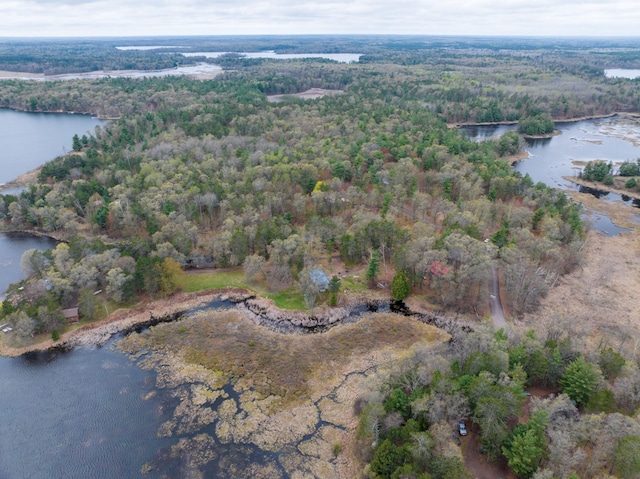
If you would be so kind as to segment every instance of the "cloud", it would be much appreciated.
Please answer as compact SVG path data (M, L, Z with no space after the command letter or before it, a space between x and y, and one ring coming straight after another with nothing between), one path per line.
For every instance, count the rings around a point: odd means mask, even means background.
M453 2L442 0L352 0L323 2L302 0L56 0L3 0L0 31L3 36L102 36L171 35L348 33L485 35L637 35L637 27L640 23L640 11L633 2L626 0L536 0L460 0Z

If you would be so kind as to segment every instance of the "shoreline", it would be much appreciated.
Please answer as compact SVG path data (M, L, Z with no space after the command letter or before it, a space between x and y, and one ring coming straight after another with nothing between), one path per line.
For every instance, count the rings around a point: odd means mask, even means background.
M556 136L562 135L562 131L554 129L554 131L550 133L534 135L526 134L519 134L525 139L533 140L540 139L547 139L552 138Z
M3 194L3 191L7 189L18 188L27 188L29 185L37 183L37 178L40 171L44 165L41 165L31 170L21 174L12 180L5 183L0 186L0 194Z
M223 290L210 290L197 293L178 293L168 298L154 301L135 306L130 309L118 309L102 320L87 324L77 329L62 334L57 342L49 339L39 343L21 347L14 347L7 345L4 341L0 341L0 356L9 357L17 357L30 353L72 349L79 346L89 346L98 347L104 344L113 336L142 326L151 321L155 324L163 317L179 313L195 307L204 302L217 300L224 295ZM230 290L228 294L233 294Z
M329 331L335 326L358 322L365 313L384 312L392 302L391 298L379 299L370 299L359 297L347 300L343 306L332 308L320 308L310 311L295 311L283 310L275 306L272 300L260 297L245 288L230 288L208 290L192 293L179 292L170 297L141 304L129 309L118 309L103 319L62 334L58 342L48 339L36 344L20 347L13 347L0 340L0 356L9 357L17 357L31 353L51 351L67 351L79 346L94 347L101 347L117 334L125 334L161 323L175 321L176 317L191 310L204 309L206 305L214 302L234 304L233 308L245 316L258 326L275 333L296 335L321 334ZM406 306L401 306L395 313L420 322L431 325L448 333L453 337L457 331L473 330L473 323L466 319L446 316L442 314L411 310Z
M636 118L640 118L640 113L630 112L613 112L613 113L594 115L590 115L566 119L554 119L554 123L574 123L582 121L610 118L617 116ZM488 126L511 125L517 125L519 121L508 121L491 122L460 122L446 123L448 128L458 128L472 126Z
M563 176L562 178L574 184L601 191L616 194L628 196L628 197L640 200L640 193L622 190L611 186L605 185L601 183L584 180L576 177L567 176Z

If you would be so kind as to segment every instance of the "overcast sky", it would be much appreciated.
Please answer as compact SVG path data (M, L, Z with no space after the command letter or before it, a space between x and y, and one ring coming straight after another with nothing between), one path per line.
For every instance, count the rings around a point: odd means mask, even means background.
M640 7L637 0L336 0L33 0L0 0L0 36L116 36L183 35L272 34L355 34L359 33L449 35L636 36L640 33Z

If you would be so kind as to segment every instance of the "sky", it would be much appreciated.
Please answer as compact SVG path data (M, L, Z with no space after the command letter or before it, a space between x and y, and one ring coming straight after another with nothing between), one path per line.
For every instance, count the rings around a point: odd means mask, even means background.
M510 35L533 36L638 36L640 31L640 9L636 0L339 0L28 0L0 0L0 37L141 36L292 34L409 34L432 35Z

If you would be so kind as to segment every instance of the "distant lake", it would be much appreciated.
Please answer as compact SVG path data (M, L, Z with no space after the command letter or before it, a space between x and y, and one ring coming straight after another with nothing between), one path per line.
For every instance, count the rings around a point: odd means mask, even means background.
M204 63L199 63L195 65L181 66L174 68L158 70L133 70L111 71L107 72L101 71L94 72L65 74L50 76L39 75L37 76L24 76L18 75L10 77L4 77L1 79L12 79L38 81L53 81L62 80L64 81L82 79L121 78L142 78L151 77L182 76L180 75L192 76L201 75L214 76L223 71L220 66Z
M640 69L607 69L603 72L605 72L605 77L610 78L620 78L633 79L640 78Z
M252 52L195 52L181 53L186 57L195 57L200 56L208 58L217 58L225 54L232 53L236 53L246 58L252 59L255 58L282 59L291 59L320 58L327 59L343 63L354 63L359 61L361 54L349 53L315 53L293 54L279 54L271 50L270 51Z
M156 45L151 46L118 46L114 48L123 51L133 51L131 50L144 51L158 49L171 49L184 48L180 46L172 46Z

